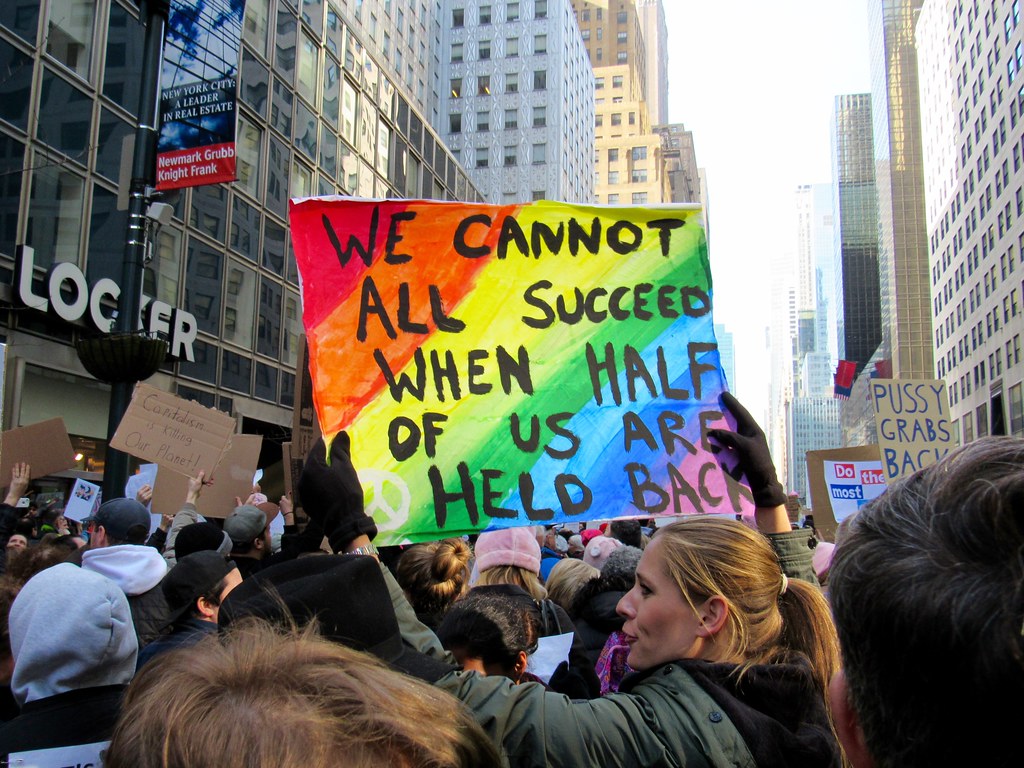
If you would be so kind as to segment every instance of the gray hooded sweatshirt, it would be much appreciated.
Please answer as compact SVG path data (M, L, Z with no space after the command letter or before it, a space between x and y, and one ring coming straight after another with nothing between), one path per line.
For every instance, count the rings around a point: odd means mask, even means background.
M123 591L110 579L68 563L62 563L41 571L27 581L10 608L9 627L12 652L15 661L11 687L19 705L78 689L127 684L134 674L138 647L128 603Z

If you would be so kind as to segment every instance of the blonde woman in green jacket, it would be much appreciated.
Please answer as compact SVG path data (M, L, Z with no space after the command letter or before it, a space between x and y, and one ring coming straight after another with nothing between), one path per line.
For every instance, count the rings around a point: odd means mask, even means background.
M630 647L627 662L635 672L624 679L618 692L595 700L574 700L533 683L515 685L505 678L455 670L434 683L465 703L502 752L505 766L786 766L790 768L843 765L825 701L827 683L839 665L838 646L827 603L813 579L811 532L791 528L763 433L743 407L727 394L723 402L737 418L737 432L714 431L710 434L742 465L754 496L757 532L733 519L710 516L685 517L659 530L645 550L637 569L635 586L618 603ZM446 653L432 632L417 621L399 586L384 570L404 640L418 650L441 658ZM362 533L340 548L344 551L364 551L371 538ZM351 512L336 524L355 532Z

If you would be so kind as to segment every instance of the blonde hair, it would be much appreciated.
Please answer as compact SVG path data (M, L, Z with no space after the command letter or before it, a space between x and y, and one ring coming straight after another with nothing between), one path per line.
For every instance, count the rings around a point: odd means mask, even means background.
M469 587L470 564L472 559L472 548L462 538L450 538L442 540L412 545L400 555L396 569L396 577L417 614L426 614L439 619L455 600L466 593Z
M765 537L739 521L721 517L695 516L680 519L659 530L656 534L668 574L679 587L687 603L693 608L714 595L723 596L729 607L726 629L716 636L716 643L722 643L722 659L737 663L740 677L754 665L788 660L794 651L803 654L810 662L816 683L824 696L829 681L840 665L838 640L827 602L817 585L795 578L785 580L777 555Z
M280 630L263 621L248 619L229 631L224 639L213 634L191 647L167 652L158 664L146 665L129 686L104 764L110 768L277 768L282 765L324 768L343 764L357 768L386 765L450 768L499 764L499 758L492 743L459 702L438 688L390 669L374 657L319 637L311 626L303 630Z
M599 577L601 573L598 569L580 559L570 558L563 558L553 566L545 583L549 597L569 612L575 597L583 586L590 581Z
M548 595L547 591L536 572L517 566L507 565L493 567L479 572L476 582L478 586L509 584L521 587L526 591L536 600L544 600Z

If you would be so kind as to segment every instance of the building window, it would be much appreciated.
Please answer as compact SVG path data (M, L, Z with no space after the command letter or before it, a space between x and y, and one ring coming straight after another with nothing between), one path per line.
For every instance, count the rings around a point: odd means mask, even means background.
M531 194L531 201L539 201L545 198L545 190L533 190Z
M634 169L631 175L631 179L632 183L647 183L647 169Z
M534 35L534 54L542 54L547 52L547 35L543 34Z
M477 130L482 131L490 131L490 111L479 111L477 114L476 124L477 122Z
M535 0L535 10L534 17L538 19L546 18L548 13L547 4L547 0Z
M627 41L627 31L619 31L617 34L617 43L621 44L625 44Z
M632 195L632 203L635 205L640 205L648 203L648 194L645 192L633 192Z
M616 16L616 20L617 24L623 24L627 23L627 13L624 11L619 11Z
M505 167L513 167L517 165L517 148L514 146L505 146L503 154L503 163Z
M460 98L462 95L462 78L453 78L450 82L450 92L453 98Z
M478 168L488 167L489 163L488 148L484 147L476 148L475 153L475 166Z
M518 37L510 37L506 39L506 57L513 58L519 56L519 41Z
M603 77L595 78L595 90L600 90L604 89L605 85L605 80Z
M481 40L478 45L478 56L480 60L489 60L491 57L491 40Z
M58 0L50 4L46 45L47 53L55 58L81 77L89 79L96 13L95 0ZM11 11L11 16L21 12L21 6ZM31 4L23 4L23 9L27 14Z
M629 112L628 117L628 124L631 125L635 125L636 123L636 113L634 112Z
M477 94L482 96L486 95L490 95L491 91L490 75L479 75L477 81Z
M595 127L602 127L603 125L603 116L599 114L595 116Z
M533 91L541 91L546 89L546 70L535 70L533 74Z
M634 161L646 159L647 157L647 146L638 146L632 148L632 158Z
M492 18L491 5L480 6L478 16L480 25L487 25L491 24Z
M619 194L609 194L607 200L608 204L614 205L619 203Z
M518 110L514 108L510 109L506 109L504 117L504 129L514 129L518 128Z
M506 6L506 21L517 21L520 17L520 2L508 2Z
M622 88L623 84L623 75L614 75L612 78L612 88Z
M591 34L590 29L583 29L585 30L581 30L582 39L585 41L589 41L590 39Z
M512 72L506 74L505 79L505 93L517 93L519 89L518 86L518 73Z
M622 122L622 118L621 113L613 113L610 117L610 124L613 126L620 126Z
M546 144L542 143L536 143L532 145L532 163L535 165L546 164Z
M619 171L609 171L608 176L608 185L617 185L619 182Z
M452 28L462 28L464 25L464 9L460 8L452 10Z
M628 52L624 51L619 51L617 54L616 60L618 64L626 64L628 60Z
M608 162L610 163L618 161L619 157L619 148L608 148Z
M454 113L449 115L449 132L454 134L457 133L461 133L462 127L462 115L459 113Z
M534 106L533 111L533 127L546 127L546 106L541 105L539 106Z
M452 43L451 50L451 62L461 62L464 60L463 43Z

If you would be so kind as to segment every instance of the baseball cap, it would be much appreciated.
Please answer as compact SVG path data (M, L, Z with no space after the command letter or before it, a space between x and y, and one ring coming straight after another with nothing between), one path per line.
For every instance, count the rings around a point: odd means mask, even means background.
M177 559L176 563L161 581L161 587L169 609L168 623L174 623L191 609L199 597L209 594L236 566L234 562L229 560L214 550L201 550Z
M263 511L252 505L243 505L235 508L231 514L224 520L224 531L231 539L234 545L245 545L261 535L267 525L267 516Z
M151 522L150 514L142 504L134 499L124 498L117 498L103 503L94 515L83 521L86 527L91 524L104 528L109 536L115 539L135 543L143 543L149 533Z

